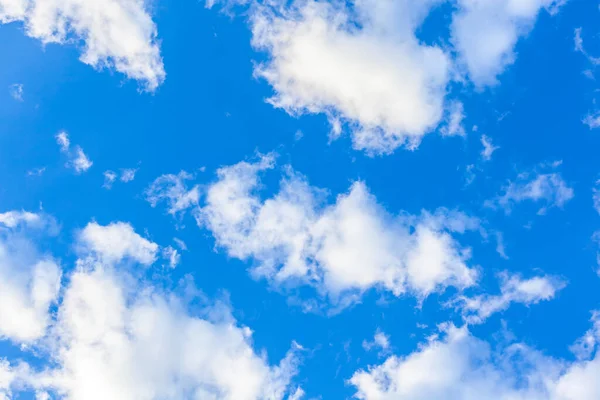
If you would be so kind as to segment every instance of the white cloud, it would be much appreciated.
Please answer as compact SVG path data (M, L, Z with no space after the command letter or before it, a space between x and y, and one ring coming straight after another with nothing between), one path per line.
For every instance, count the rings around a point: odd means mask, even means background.
M11 96L12 97L16 100L22 102L23 100L24 88L23 84L13 84L9 86L9 92Z
M38 214L33 213L24 211L7 211L9 212L0 213L0 224L7 228L14 228L22 224L32 225L36 225L42 222L43 218Z
M578 52L582 53L588 60L591 64L596 65L600 65L600 57L595 57L590 55L585 49L583 43L582 32L582 28L578 28L576 29L575 30L575 35L574 39L575 45L575 50Z
M166 247L162 249L162 254L163 258L167 260L169 264L169 267L174 268L179 264L181 257L179 251L171 246Z
M596 180L596 187L592 189L593 194L592 196L593 200L593 204L596 211L600 214L600 180Z
M45 334L45 330L50 321L49 307L56 302L60 288L61 270L56 261L49 255L40 254L32 240L28 236L28 227L43 228L42 216L25 212L10 212L0 214L0 319L0 338L9 339L16 342L25 343L30 343L40 338Z
M566 286L566 282L558 278L549 276L538 276L524 280L520 275L510 275L505 272L500 274L501 286L499 295L483 295L472 297L460 296L457 300L457 305L462 310L465 321L470 324L477 324L482 323L494 313L503 311L509 308L512 303L520 303L527 306L541 302L553 299L558 291L562 289Z
M589 127L591 129L595 129L599 127L600 127L600 112L594 112L596 113L589 114L583 119L583 123Z
M518 175L516 181L510 181L503 189L503 193L493 200L486 203L489 206L499 205L509 212L515 204L526 201L530 201L543 204L537 214L544 214L548 208L555 207L561 208L570 200L574 197L574 191L563 179L560 173L554 172L545 173L533 172L534 173L525 172ZM553 170L560 165L560 162L556 162L550 165ZM542 170L548 166L541 164Z
M120 179L122 182L127 183L133 181L137 172L137 168L130 168L126 169L122 169L121 171L121 175Z
M492 156L495 151L499 149L499 147L493 145L491 138L490 138L486 135L482 135L481 138L481 143L483 147L483 149L481 152L481 156L484 160L488 161L491 160Z
M125 259L130 259L145 265L149 265L156 261L159 246L136 233L130 224L121 222L117 222L104 226L100 225L95 222L89 222L85 228L78 233L78 243L80 251L93 253L99 258L105 262L110 263L117 263Z
M104 177L104 182L103 187L110 190L117 177L117 175L114 171L108 170L103 173Z
M308 113L324 113L333 121L343 121L351 128L354 147L372 153L388 153L402 145L415 147L422 137L436 127L443 116L445 95L451 61L446 53L438 47L425 45L417 39L414 32L437 0L430 0L422 2L359 0L354 3L354 12L350 12L342 2L328 3L309 0L295 3L289 7L255 7L251 19L254 47L268 52L270 60L256 66L255 74L265 79L274 87L275 94L268 102L294 115ZM334 135L341 133L341 126L334 130Z
M214 319L196 317L188 313L185 305L176 296L164 294L157 288L128 284L129 280L106 268L98 267L92 271L77 271L73 274L58 313L58 318L50 336L55 367L33 377L31 384L38 388L55 392L62 397L74 400L135 399L143 400L188 398L193 399L238 400L283 399L295 370L295 357L292 352L277 366L269 366L265 356L257 355L252 348L250 329L238 326L228 315L228 310L203 310L201 314L222 316Z
M422 298L435 291L441 291L448 286L463 288L475 284L477 272L465 265L470 252L460 246L450 233L477 228L478 222L460 213L440 210L434 214L424 213L420 216L391 215L379 204L363 182L353 183L348 192L338 196L334 204L325 205L326 192L310 186L305 179L289 169L281 182L279 192L267 200L261 200L257 192L260 173L274 166L273 156L265 156L255 163L243 162L218 170L218 181L208 187L205 205L198 212L199 223L209 229L216 239L218 247L225 249L230 256L244 260L252 258L256 266L251 270L255 276L267 278L274 285L310 284L314 286L334 303L343 306L370 288L380 288L398 296L407 292Z
M74 146L74 150L71 150L71 143L68 134L64 131L60 131L55 137L58 145L59 145L61 152L67 156L69 160L66 166L75 170L76 173L82 173L88 170L94 164L83 151L83 149L79 146Z
M490 344L473 337L467 329L450 326L443 340L431 340L413 353L405 357L390 356L383 364L355 373L349 382L357 388L356 397L362 400L467 400L486 399L509 400L592 400L600 398L600 381L596 378L600 372L600 357L569 362L547 357L519 342L492 350Z
M55 137L58 144L60 148L61 152L66 153L69 151L70 147L70 140L68 134L64 131L60 131Z
M157 29L148 11L149 5L146 0L0 0L0 23L19 21L23 22L28 36L38 39L44 44L53 43L63 44L70 43L83 43L81 61L97 69L112 68L130 78L142 82L148 90L155 90L165 77L164 68L157 39Z
M507 259L509 258L506 253L506 251L504 241L504 235L500 232L495 232L494 237L495 235L496 241L496 251L502 258Z
M371 351L373 349L380 349L380 354L385 354L390 348L390 340L389 336L382 332L378 330L375 334L372 341L368 341L364 340L362 344L363 349L367 351Z
M538 15L542 9L548 10L552 15L564 1L560 0L457 0L458 6L453 16L451 26L451 40L458 54L458 62L465 67L469 77L477 86L493 85L497 83L497 78L504 70L508 66L514 63L516 57L514 49L519 39L529 33L534 25Z
M465 135L465 130L463 125L463 121L465 117L464 112L464 107L462 103L457 101L453 101L448 107L446 125L441 128L441 133L446 136L452 136L456 135L463 136Z
M163 175L156 179L145 192L146 199L152 207L156 207L160 202L166 202L168 209L168 213L174 216L190 208L198 205L200 194L199 188L196 184L192 189L188 190L186 186L185 181L193 179L193 176L182 170L178 175L169 174Z

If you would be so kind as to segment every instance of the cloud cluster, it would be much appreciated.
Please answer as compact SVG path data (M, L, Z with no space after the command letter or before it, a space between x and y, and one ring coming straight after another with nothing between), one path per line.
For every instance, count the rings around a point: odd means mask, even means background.
M0 307L2 336L22 341L44 338L39 347L34 343L33 350L47 357L47 364L35 369L22 362L0 361L0 398L9 398L14 393L25 391L36 392L37 399L62 398L74 400L127 399L152 400L156 399L279 400L297 390L289 385L296 371L298 346L294 345L286 357L278 365L271 365L264 354L257 354L252 347L252 331L237 324L226 304L213 303L191 308L186 301L157 282L152 285L139 281L134 271L138 263L147 266L155 260L158 245L143 238L127 223L116 222L103 227L92 221L77 236L78 260L61 297L57 299L60 283L60 269L47 258L31 264L36 253L3 231L0 246ZM58 302L54 318L49 315L48 304ZM6 219L25 221L26 217Z
M148 90L155 90L166 77L157 39L157 29L148 11L149 5L145 0L0 0L0 23L23 22L27 36L38 39L44 44L53 43L83 43L81 61L95 68L112 68L130 78L142 82Z
M357 390L356 398L363 400L464 400L487 399L510 400L592 400L600 397L600 381L596 378L600 372L600 358L596 355L570 362L548 357L522 343L516 343L492 349L490 344L474 337L467 329L447 326L444 339L432 339L416 351L405 357L390 356L383 364L365 370L357 371L349 381ZM596 350L597 336L593 341L593 350Z
M287 167L278 192L264 200L258 192L261 173L274 167L274 158L268 154L253 163L244 161L218 170L218 180L207 187L205 202L195 211L200 225L205 227L214 235L218 247L225 250L229 256L244 260L253 259L252 273L257 277L264 277L276 286L306 284L314 286L334 303L343 304L371 288L377 288L399 295L409 293L421 298L450 286L461 289L473 285L477 278L477 270L468 267L469 250L460 246L452 234L478 228L478 221L463 214L442 209L433 214L424 212L420 215L391 215L379 204L363 182L355 182L346 193L339 195L333 204L327 204L325 191L309 185L306 179Z
M313 0L298 0L289 2L273 1L251 2L250 19L253 47L268 54L268 60L256 65L255 75L264 79L273 87L275 94L267 101L293 115L313 113L326 114L331 123L333 137L340 135L345 124L350 129L354 148L372 154L387 154L402 146L416 148L424 135L435 130L445 118L446 124L440 128L443 135L464 134L462 103L447 97L450 82L470 80L479 88L496 84L498 76L516 59L514 49L519 39L531 30L542 9L555 14L563 0L533 0L519 1L455 0L450 25L450 46L443 47L420 40L417 35L425 18L445 0L410 1L406 0L364 0L320 2ZM221 1L227 5L249 1ZM207 1L208 7L214 5L215 1Z

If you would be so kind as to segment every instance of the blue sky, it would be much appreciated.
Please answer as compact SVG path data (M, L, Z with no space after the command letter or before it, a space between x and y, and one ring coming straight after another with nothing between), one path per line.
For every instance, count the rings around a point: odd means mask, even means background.
M598 159L600 112L596 99L600 44L597 27L599 4L591 1L526 0L468 0L242 1L192 2L125 0L0 0L0 162L0 399L211 399L236 400L283 399L443 400L498 399L583 400L600 398L599 306L600 163Z

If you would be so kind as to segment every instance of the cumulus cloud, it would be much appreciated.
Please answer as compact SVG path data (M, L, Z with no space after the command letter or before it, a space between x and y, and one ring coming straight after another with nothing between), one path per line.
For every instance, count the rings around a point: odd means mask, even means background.
M117 178L117 174L114 171L108 170L103 173L104 177L104 182L103 187L107 189L111 189L114 183Z
M163 258L167 260L168 262L169 267L174 268L179 264L181 257L181 256L178 250L171 246L166 247L162 249L162 254Z
M390 356L383 364L356 372L349 382L357 389L356 398L363 400L427 400L431 399L450 400L496 399L501 400L592 400L600 397L600 381L596 378L600 372L600 359L597 354L593 358L568 362L548 357L521 343L515 343L492 350L492 345L474 337L467 329L448 326L444 339L432 339L414 352L405 357Z
M463 313L465 321L470 324L477 324L482 323L493 314L508 309L512 303L519 303L527 306L538 303L542 301L548 301L554 298L557 292L566 287L566 282L556 277L548 276L538 276L524 280L520 275L511 275L506 272L500 274L500 279L501 283L499 295L482 295L473 297L459 296L456 302Z
M199 186L195 186L188 190L185 182L194 178L192 175L182 170L178 175L170 174L163 175L156 179L148 188L145 193L146 198L152 207L156 207L160 203L166 203L169 214L175 216L185 211L190 208L198 205L200 194Z
M310 186L304 177L287 168L278 192L268 199L262 200L258 192L260 176L265 170L275 167L273 156L263 156L256 163L244 162L219 169L217 181L208 186L205 203L197 212L198 223L211 231L219 248L223 249L232 257L254 260L253 274L258 277L264 277L276 285L308 284L314 286L334 303L343 305L370 288L378 288L392 293L397 296L408 292L421 298L450 286L464 288L475 284L477 272L467 266L469 250L461 247L452 234L479 227L477 221L458 212L439 210L435 214L424 213L418 216L389 214L377 201L362 181L355 182L346 193L340 194L333 204L326 204L326 194L323 190Z
M78 233L78 245L80 251L92 253L105 262L110 263L117 263L125 259L130 259L144 265L149 265L156 261L159 246L136 233L130 224L121 222L115 222L105 226L100 225L95 222L89 222L87 226Z
M75 146L71 150L71 143L68 134L64 131L60 131L55 137L58 145L59 145L61 152L67 156L69 160L66 166L75 170L76 173L82 173L87 171L93 164L93 163L84 152L80 146Z
M586 125L591 129L595 129L599 127L600 127L600 112L596 112L587 115L584 117L583 122Z
M137 172L137 168L127 168L125 169L121 169L121 175L120 180L125 183L127 183L133 181Z
M477 86L493 85L497 83L497 78L504 70L508 66L514 63L516 57L514 49L519 39L528 34L534 25L540 11L544 9L553 14L564 1L560 0L500 0L496 1L480 0L457 0L457 9L452 17L451 30L451 41L458 55L458 61L465 69L470 79Z
M157 38L157 29L149 13L149 4L144 0L0 0L0 23L23 22L26 35L40 40L44 44L53 43L64 44L68 43L83 44L80 60L96 69L107 68L114 69L130 78L142 82L148 90L154 90L166 78Z
M278 365L270 366L264 355L259 355L252 349L251 332L248 328L238 326L224 310L203 310L199 317L188 313L186 305L173 295L163 294L160 289L136 284L132 287L127 280L108 268L97 267L92 271L78 270L72 275L51 334L54 367L31 378L31 385L73 400L130 399L150 400L159 399L272 400L284 399L290 380L295 372L296 360L293 351ZM201 314L223 314L218 319L212 320Z
M484 160L488 161L492 159L491 158L494 152L500 148L498 147L493 145L491 138L490 138L486 135L482 135L481 138L481 143L483 147L482 151L481 152L481 156Z
M269 82L276 93L268 102L294 115L309 113L325 113L331 121L346 122L352 132L354 148L373 153L388 153L403 145L415 147L422 137L437 126L444 114L444 100L451 61L446 53L438 47L424 44L416 38L415 33L431 7L440 1L432 0L419 2L360 0L355 1L352 13L343 2L318 2L311 0L295 2L289 7L255 7L251 17L253 47L268 52L269 60L256 66L255 74ZM341 133L341 125L333 130L335 135Z
M390 340L389 336L379 330L378 330L373 337L372 341L368 341L364 340L362 343L362 346L365 351L370 351L373 349L380 349L380 355L385 354L390 348Z
M43 336L50 321L50 308L57 300L60 287L61 275L61 268L52 256L40 253L34 242L29 236L30 228L42 228L42 234L48 225L42 223L43 216L31 213L14 211L0 214L0 321L0 338L7 339L20 343L31 343Z
M563 179L560 173L556 172L523 172L518 175L515 181L510 181L503 189L503 193L493 200L487 202L487 206L501 206L509 213L514 205L525 201L529 201L543 204L537 214L544 214L549 208L556 207L561 208L574 197L574 191ZM556 162L549 165L542 164L540 169L555 169L562 163Z
M463 125L463 121L465 117L464 112L464 107L462 103L457 101L451 102L448 108L446 120L446 124L441 128L441 133L446 136L452 136L456 135L463 136L465 135L465 130Z
M35 277L47 278L49 274L34 273L33 283L23 284L19 279L31 272L27 263L20 262L17 268L7 269L7 249L11 244L4 237L0 244L0 334L7 335L7 330L18 326L19 338L38 337L44 333L43 342L36 342L22 350L46 355L46 359L36 363L35 368L22 363L0 362L0 399L35 392L36 399L63 398L73 400L135 399L144 400L208 399L221 400L280 400L303 391L292 386L291 381L296 372L300 346L293 343L290 352L277 364L270 364L265 353L255 351L252 342L252 330L234 321L229 305L219 302L210 302L202 297L200 302L186 300L159 282L151 285L135 277L131 269L115 268L114 262L127 256L134 263L148 264L153 258L157 246L134 234L129 224L120 223L102 227L92 222L78 236L78 249L81 256L69 278L49 329L45 332L46 322L33 330L25 323L33 306L20 306L17 295L24 290L23 297L30 296L37 307L46 304L50 292ZM35 254L30 247L18 256L22 260ZM185 286L185 293L198 293ZM42 309L48 321L47 306ZM59 286L57 282L52 293L57 293ZM7 308L12 314L5 316Z

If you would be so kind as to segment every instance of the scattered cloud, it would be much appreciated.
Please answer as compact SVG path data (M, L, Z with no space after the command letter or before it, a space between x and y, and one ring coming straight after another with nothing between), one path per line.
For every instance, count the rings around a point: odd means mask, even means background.
M519 38L527 35L534 25L541 10L545 9L553 14L563 2L562 0L531 0L521 1L501 0L497 1L475 0L457 0L457 7L451 21L451 41L458 54L458 64L464 67L469 78L476 86L480 87L497 84L497 78L504 71L506 67L514 63L516 56L514 50Z
M179 264L181 257L181 256L178 250L171 246L168 246L162 249L162 257L168 261L168 264L170 268L174 268Z
M463 136L465 135L465 130L463 125L463 121L465 117L464 112L464 107L462 103L457 101L453 101L449 106L447 112L446 124L441 128L442 135L447 136L452 136L456 135Z
M46 171L46 167L41 167L37 168L34 168L28 171L27 172L27 176L31 177L32 176L40 176Z
M511 275L506 272L500 274L500 295L482 295L469 298L461 295L456 299L455 304L462 310L465 321L469 324L478 324L482 323L489 317L495 313L503 311L509 308L512 303L519 303L527 306L541 302L550 300L554 298L557 292L566 287L566 282L559 278L547 276L541 276L525 279L518 275Z
M487 161L491 160L492 156L495 151L499 149L499 147L493 145L491 138L490 138L486 135L482 135L481 138L481 143L483 147L483 149L481 152L481 157L486 161Z
M157 29L148 11L151 5L145 0L134 1L124 0L0 0L0 23L23 22L25 28L24 32L30 37L38 39L44 44L53 43L63 44L74 43L83 43L80 61L98 69L108 67L117 71L132 79L142 82L146 89L152 91L156 89L166 77L157 38Z
M87 171L94 164L83 151L80 146L75 146L71 150L71 143L68 134L64 131L60 131L55 137L58 144L62 153L66 155L70 159L66 166L75 170L75 172L79 174Z
M486 205L493 207L498 206L502 207L509 213L515 204L527 201L538 203L542 203L542 207L539 209L538 214L545 214L548 208L556 207L561 208L574 197L574 191L563 179L560 173L554 172L545 173L533 172L534 173L526 172L518 174L516 181L511 181L502 189L503 193L493 200L486 202ZM543 164L537 169L555 169L562 163L556 162L549 165Z
M125 183L126 183L130 182L134 180L138 169L136 168L130 168L126 169L121 169L121 175L120 180Z
M370 351L374 349L379 349L379 356L385 355L390 349L390 340L389 336L379 330L377 330L372 341L368 341L364 340L362 346L365 351Z
M452 399L493 399L506 400L510 399L529 400L592 400L600 397L600 384L596 376L600 370L600 361L598 357L570 362L548 357L522 343L513 343L503 346L493 347L488 343L474 337L465 327L459 329L451 325L445 328L445 338L429 340L416 351L404 357L391 356L383 364L356 372L349 382L357 389L356 398L363 400L404 399L409 400Z
M104 182L103 187L107 189L111 189L113 184L117 178L117 174L114 171L108 170L103 173L104 177Z
M260 158L256 163L243 162L217 170L218 180L207 187L206 202L197 212L198 222L214 235L218 247L227 251L229 256L245 260L250 258L254 260L253 275L266 278L274 285L310 284L314 286L334 304L341 306L351 303L363 292L372 288L380 288L398 296L407 292L421 298L450 286L464 288L473 285L477 278L477 272L466 265L470 252L458 244L452 234L478 228L478 221L463 214L442 209L433 214L425 213L418 216L389 214L376 200L362 181L354 182L347 193L339 195L333 204L326 204L326 192L309 185L306 179L287 167L278 193L263 201L257 191L261 174L274 167L274 156L267 155Z
M15 100L20 102L24 101L23 94L24 96L24 88L23 84L19 84L17 83L9 86L9 92L11 96Z
M600 112L594 112L596 113L589 114L583 119L583 123L589 127L591 129L595 129L599 127L600 127Z
M148 188L145 193L146 198L152 207L156 207L160 203L166 203L169 214L175 216L184 212L188 209L198 205L200 194L199 186L195 185L192 189L188 190L185 182L194 178L194 176L182 170L178 175L169 174L163 175L156 179Z
M583 44L582 29L583 28L576 28L575 31L574 41L575 43L575 51L582 53L588 60L591 64L596 66L600 64L600 57L595 57L590 55L585 49Z

